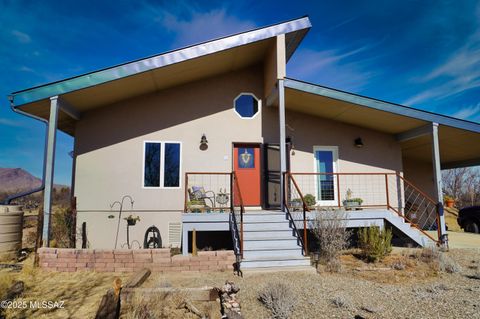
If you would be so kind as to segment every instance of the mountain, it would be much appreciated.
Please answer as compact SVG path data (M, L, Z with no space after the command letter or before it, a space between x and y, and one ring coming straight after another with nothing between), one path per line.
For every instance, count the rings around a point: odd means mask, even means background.
M21 168L0 168L0 193L11 193L19 191L23 191L33 189L41 185L41 179L38 178ZM69 187L64 185L56 185L53 187L58 188Z

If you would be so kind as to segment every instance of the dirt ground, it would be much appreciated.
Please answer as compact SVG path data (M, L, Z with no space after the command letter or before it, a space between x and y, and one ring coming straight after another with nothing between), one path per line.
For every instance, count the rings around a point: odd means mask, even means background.
M480 249L452 249L445 255L460 265L453 273L445 272L418 258L421 249L404 249L396 251L379 264L367 264L350 252L342 256L342 271L338 273L328 273L319 268L319 272L307 271L244 272L243 278L234 275L230 272L196 273L154 273L141 287L220 287L227 280L233 280L241 289L238 295L245 318L271 318L271 313L258 301L258 294L264 287L280 282L287 285L295 297L296 302L292 318L352 318L358 315L364 318L436 318L440 316L446 318L480 318ZM13 280L23 280L26 284L26 293L16 301L64 301L64 309L7 309L7 318L93 318L102 296L111 285L116 275L92 272L66 273L50 273L33 269L28 265L29 259L22 272L14 272L4 269L0 271L0 291L2 295ZM211 318L219 318L218 304L196 304L202 312L211 313ZM166 318L195 318L190 314L177 310L171 307ZM136 318L130 313L125 313L121 318ZM129 274L120 277L125 281ZM171 302L178 302L178 298Z

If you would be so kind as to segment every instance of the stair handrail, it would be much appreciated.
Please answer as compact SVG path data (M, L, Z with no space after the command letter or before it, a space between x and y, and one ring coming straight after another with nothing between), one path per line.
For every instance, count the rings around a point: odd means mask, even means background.
M440 229L439 214L440 214L439 210L438 203L434 200L428 195L422 191L412 183L404 178L404 177L397 172L397 173L394 175L416 191L421 195L429 202L436 207L436 215L437 231L438 239L436 239L421 228L414 222L401 213L396 209L392 206L390 204L388 193L388 175L392 174L385 174L386 185L387 199L387 208L395 212L398 216L402 218L412 226L436 243L438 245L440 242L441 234Z
M286 181L285 186L286 189L284 199L284 204L287 212L287 216L290 218L293 223L293 225L298 237L301 241L305 257L308 255L308 236L307 221L306 212L310 210L298 185L294 177L290 172L286 172L285 175L286 176L285 181ZM290 213L290 211L288 207L288 203L287 199L288 191L287 191L290 184L290 180L291 180L302 202L303 218L303 239L300 234Z
M240 250L240 257L243 258L243 254L244 248L243 250L244 240L244 212L245 210L242 196L237 176L234 170L231 175L232 177L232 186L231 207L231 211L234 216L233 217L235 222L237 235L240 242L239 248ZM238 191L238 201L240 208L240 229L238 229L238 221L235 215L235 195ZM237 192L234 192L236 188Z

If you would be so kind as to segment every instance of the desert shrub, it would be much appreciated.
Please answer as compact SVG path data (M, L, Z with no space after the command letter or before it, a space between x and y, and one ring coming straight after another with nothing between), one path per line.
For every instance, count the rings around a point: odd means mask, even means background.
M343 296L337 296L331 300L332 304L336 306L338 308L348 308L350 305L350 301L346 298Z
M280 282L270 282L272 283L267 283L259 293L258 298L261 303L270 311L273 319L286 319L290 317L294 310L298 302L297 297L292 290L287 284Z
M440 253L438 260L439 270L444 272L451 273L457 273L461 271L461 266L454 260L443 253Z
M181 309L180 305L188 299L187 295L178 291L173 291L168 293L152 295L148 297L141 295L135 295L125 309L125 318L130 319L152 319L175 318L185 318L185 311Z
M310 206L314 206L316 203L316 199L314 195L310 194L306 194L304 197L305 202L310 208Z
M392 249L391 238L392 240L392 231L389 229L384 229L382 230L378 227L368 227L360 229L359 234L359 247L362 251L362 255L370 262L376 262L382 259L391 253Z
M70 208L63 206L56 208L52 214L52 227L51 225L52 238L51 247L69 248L71 236L74 225L74 220L72 212Z
M437 247L426 247L421 249L420 253L417 254L417 258L421 261L429 265L432 269L436 271L440 271L450 273L457 273L461 271L461 266L453 259L448 256L444 253L440 251Z
M398 259L400 260L396 260L391 266L392 269L397 270L405 270L406 266L406 264L404 260Z
M332 271L340 271L340 264L338 260L342 250L346 249L349 243L351 232L346 229L346 215L344 211L338 210L329 210L325 211L320 211L315 214L315 218L310 221L310 227L318 243L320 250L320 255L323 263L330 266L326 269Z

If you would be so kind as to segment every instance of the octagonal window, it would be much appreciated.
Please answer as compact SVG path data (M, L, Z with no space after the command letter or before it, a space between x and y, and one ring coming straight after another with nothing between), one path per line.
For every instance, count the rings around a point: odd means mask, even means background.
M253 118L259 111L260 102L253 94L249 93L243 93L235 98L234 103L234 108L236 112L240 117L245 118Z

